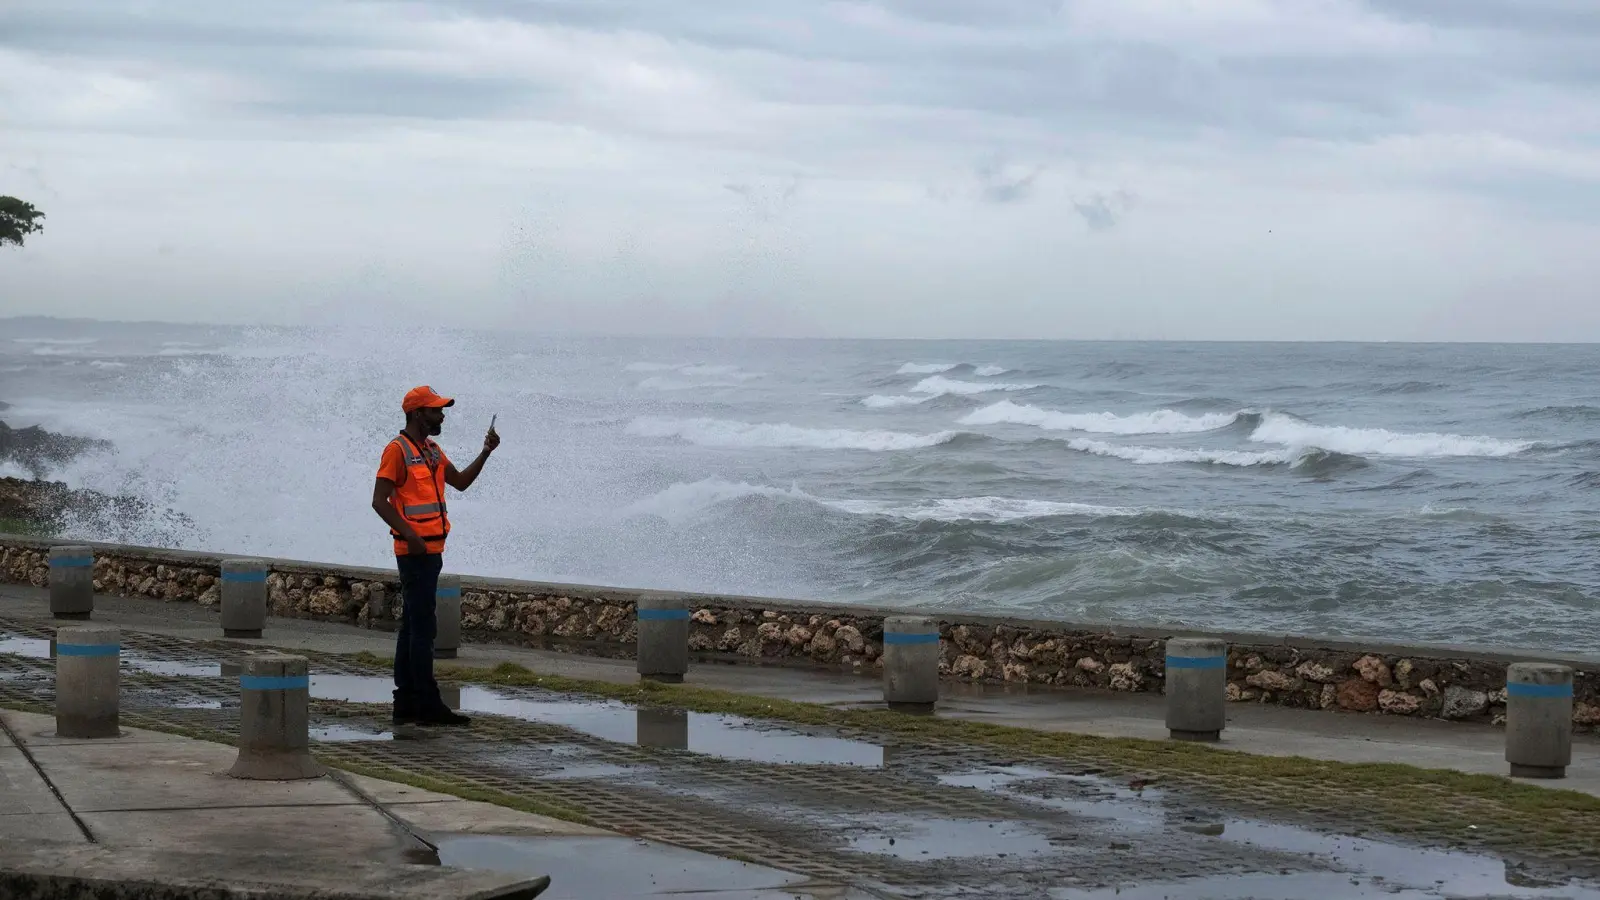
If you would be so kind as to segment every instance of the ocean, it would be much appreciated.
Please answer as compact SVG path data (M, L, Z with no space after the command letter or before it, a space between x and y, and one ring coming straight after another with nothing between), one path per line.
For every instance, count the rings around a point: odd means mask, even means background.
M448 571L543 580L952 609L1005 616L1600 652L1600 438L1600 346L1490 345L600 339L447 331L422 323L304 329L215 327L16 319L0 321L0 419L113 442L50 473L73 486L138 497L183 514L186 521L72 521L73 537L357 564L392 565L386 529L368 506L380 449L401 426L400 396L417 383L457 397L440 442L459 466L471 461L493 414L504 443L472 491L453 498ZM0 475L26 477L20 467L0 462Z

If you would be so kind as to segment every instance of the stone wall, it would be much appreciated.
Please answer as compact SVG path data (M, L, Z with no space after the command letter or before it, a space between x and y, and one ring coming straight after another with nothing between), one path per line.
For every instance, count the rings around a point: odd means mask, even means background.
M1504 712L1506 664L1531 657L1448 648L1391 647L1255 635L1219 635L1230 642L1228 699L1312 709L1499 722ZM1164 676L1164 640L1174 632L935 613L941 622L942 670L951 680L1047 685L1160 693ZM899 611L754 598L684 595L692 607L690 649L701 660L809 666L874 675L880 668L882 617ZM635 598L653 592L463 577L462 632L467 640L537 646L616 657L633 655ZM398 612L398 583L393 571L270 560L269 592L274 615L344 622L367 628L393 629ZM96 589L117 595L214 606L219 602L219 555L94 544ZM47 586L49 541L0 535L0 581ZM1600 725L1600 661L1562 659L1578 670L1574 721L1581 729Z

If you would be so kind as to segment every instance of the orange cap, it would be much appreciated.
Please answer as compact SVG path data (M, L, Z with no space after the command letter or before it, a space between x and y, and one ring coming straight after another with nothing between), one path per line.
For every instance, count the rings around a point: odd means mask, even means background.
M405 414L424 407L441 408L452 406L454 402L454 398L447 398L438 394L429 386L417 386L407 392L403 400L402 407Z

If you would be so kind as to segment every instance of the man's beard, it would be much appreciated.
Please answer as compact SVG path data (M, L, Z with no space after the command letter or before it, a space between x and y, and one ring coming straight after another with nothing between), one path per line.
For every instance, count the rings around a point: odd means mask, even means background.
M442 432L442 423L436 423L429 426L429 432L430 436L439 436Z

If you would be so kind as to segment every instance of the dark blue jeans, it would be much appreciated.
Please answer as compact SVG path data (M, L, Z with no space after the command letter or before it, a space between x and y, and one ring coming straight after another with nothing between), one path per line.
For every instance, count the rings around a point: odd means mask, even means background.
M440 709L443 705L434 671L433 648L437 630L436 605L437 582L442 568L442 554L397 556L402 592L402 615L397 637L394 670L395 691L394 696L395 712L401 714L419 714Z

